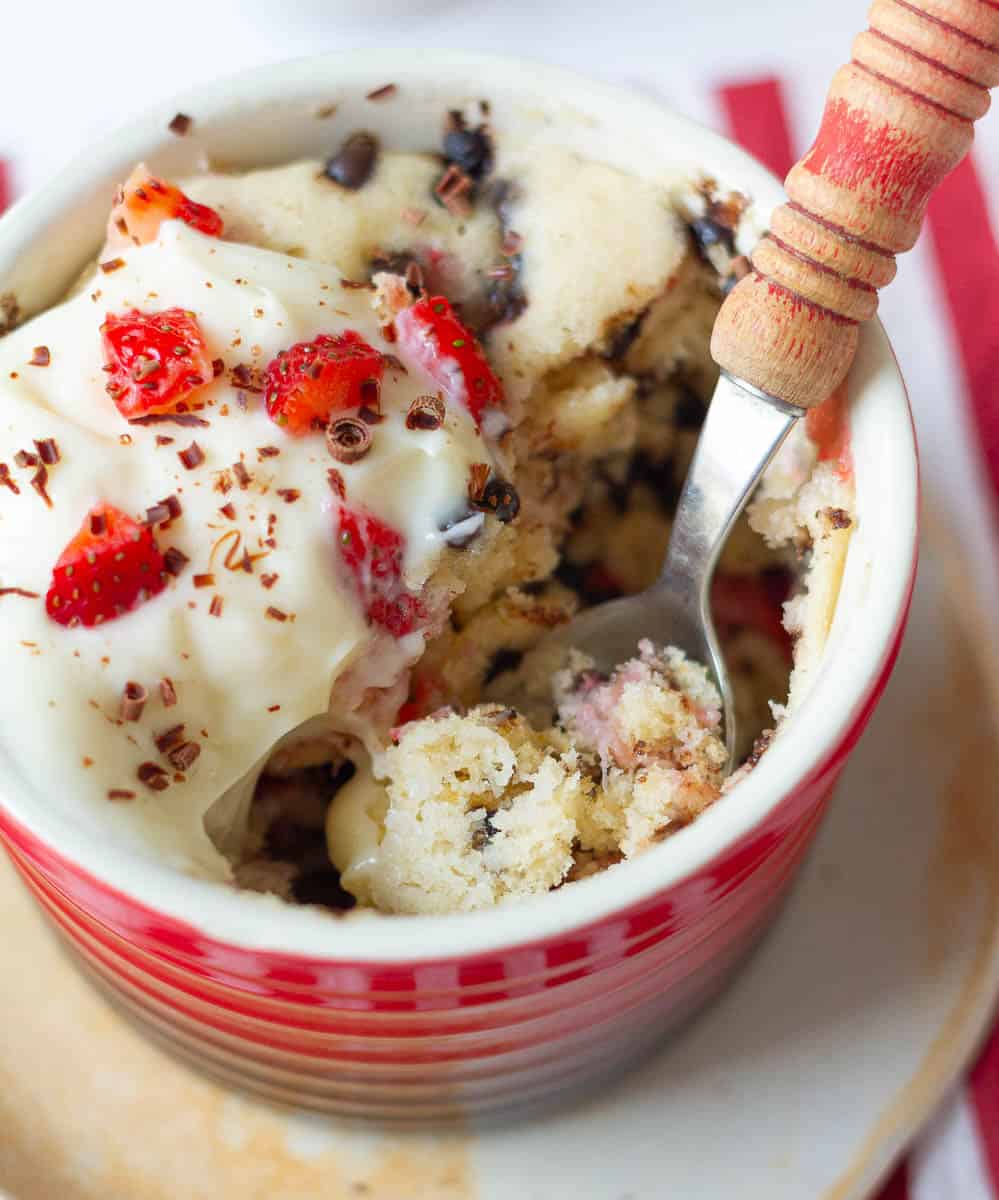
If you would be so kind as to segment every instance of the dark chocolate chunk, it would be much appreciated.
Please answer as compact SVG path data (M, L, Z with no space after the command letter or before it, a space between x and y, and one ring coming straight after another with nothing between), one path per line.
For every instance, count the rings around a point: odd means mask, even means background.
M342 187L352 190L360 189L370 179L376 164L378 152L378 141L372 134L360 131L349 136L338 151L327 163L324 169L325 177Z

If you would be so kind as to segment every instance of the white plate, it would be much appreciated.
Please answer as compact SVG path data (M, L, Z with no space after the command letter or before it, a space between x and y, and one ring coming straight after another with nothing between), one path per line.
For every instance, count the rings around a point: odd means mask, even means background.
M590 1101L500 1128L473 1128L445 1137L377 1130L306 1116L287 1116L234 1096L192 1075L143 1042L91 992L64 961L5 864L0 869L0 1184L17 1200L303 1200L322 1199L420 1200L700 1200L860 1200L888 1166L970 1056L986 1024L999 983L999 810L992 799L999 774L994 697L999 676L983 677L981 650L970 652L973 616L953 599L965 574L949 544L925 553L910 631L888 692L845 776L811 859L779 923L730 992L652 1060Z

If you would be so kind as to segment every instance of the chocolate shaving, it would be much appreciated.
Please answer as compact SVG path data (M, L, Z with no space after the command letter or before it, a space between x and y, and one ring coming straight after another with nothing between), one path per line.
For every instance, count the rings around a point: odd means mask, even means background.
M5 486L15 494L20 494L20 489L15 481L10 474L10 470L6 463L0 462L0 486Z
M154 737L154 744L159 753L166 754L171 750L184 742L184 735L185 725L181 723L171 727Z
M271 445L258 447L257 451L258 459L262 461L265 459L279 456L281 452L278 447Z
M398 86L394 83L388 83L368 93L366 97L369 101L379 101L395 95L398 90Z
M209 609L209 614L214 617L220 617L223 610L223 596L216 594L212 599Z
M434 188L434 194L453 217L466 218L472 213L472 195L474 191L474 180L453 163L447 168Z
M169 547L164 554L164 568L170 575L175 577L179 575L184 568L190 561L187 555L175 547Z
M279 576L276 572L269 574L265 574L260 577L260 580L263 587L268 590L273 587L278 580Z
M192 118L184 113L178 112L167 125L168 130L178 136L185 136L189 131L193 123Z
M169 506L163 502L159 502L146 509L145 518L145 524L150 527L161 524L170 520L171 515Z
M119 709L120 718L127 722L136 722L141 718L148 696L146 688L136 681L128 681L124 686Z
M43 344L34 348L31 359L29 361L28 365L39 367L45 367L49 365L51 361L51 356L49 348Z
M444 424L445 414L445 407L443 397L440 393L436 395L422 395L413 400L409 408L406 419L406 427L411 430L432 431L439 429Z
M327 473L327 476L330 488L337 494L340 499L345 499L346 493L345 484L341 473L334 468L330 468Z
M415 298L419 298L425 288L423 272L419 263L414 260L409 263L406 269L405 278L407 288Z
M285 502L289 504L293 503L299 499L301 494L299 490L295 488L283 488L277 490L276 494L282 498Z
M0 589L0 597L14 595L25 598L37 599L40 598L40 594L18 587L4 587Z
M173 412L169 413L153 413L129 419L129 423L133 425L145 426L163 423L172 423L185 427L208 427L210 423L206 420L193 413L186 413Z
M269 606L265 612L265 616L273 620L280 622L284 622L288 620L288 615L281 610L273 606Z
M110 801L117 802L129 801L135 799L136 795L134 791L127 789L116 788L114 789L109 789L107 793L107 797Z
M178 451L178 456L183 466L188 470L193 470L202 464L205 460L204 452L196 441L192 441L192 443L185 449Z
M234 386L256 394L264 391L264 374L260 369L248 364L240 363L230 368L230 379Z
M37 466L40 460L37 454L22 449L16 452L14 456L15 465L19 468L24 468Z
M193 575L193 584L195 588L202 588L214 586L215 582L214 574L210 573L202 573Z
M167 756L168 760L177 771L187 771L200 756L201 748L199 744L193 741L188 741L173 749Z
M36 491L45 503L47 507L52 508L52 501L47 491L48 473L47 469L44 464L39 466L31 479L31 485Z
M237 461L231 468L234 475L241 490L245 490L251 481L252 477L242 461Z
M346 416L331 422L326 431L326 442L329 453L337 461L345 464L354 463L369 452L372 442L372 434L367 424L357 418Z
M125 266L125 260L119 256L99 264L101 272L108 274L118 270Z
M228 503L219 509L220 514L233 521L236 517L236 511L234 507L231 503Z
M155 443L157 447L161 447L173 444L175 440L174 438L166 435L157 435L155 439Z
M148 761L143 763L138 767L137 776L140 781L152 790L157 792L165 790L169 785L170 781L166 770L155 762Z
M169 511L171 520L179 518L182 513L182 506L180 500L175 494L172 494L160 501L161 504L166 505Z
M57 444L54 439L50 438L44 439L36 439L34 443L38 452L40 458L43 463L49 466L55 465L59 462L61 457Z
M225 369L224 361L221 357L213 359L212 363L213 377L217 378L222 375Z
M474 503L480 502L491 473L490 465L483 463L473 463L469 470L468 493L469 499Z
M334 156L329 159L324 168L324 176L335 184L350 190L358 190L366 184L374 171L378 154L378 142L374 135L359 130L348 137Z
M176 705L177 701L177 694L175 686L172 680L168 677L164 677L159 682L159 686L161 697L164 707L168 708Z

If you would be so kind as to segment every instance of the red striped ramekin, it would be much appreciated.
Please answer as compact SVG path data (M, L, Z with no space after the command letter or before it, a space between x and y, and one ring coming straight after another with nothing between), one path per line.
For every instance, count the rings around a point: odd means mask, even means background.
M880 326L866 328L852 378L851 436L859 514L825 658L808 696L747 780L690 826L633 862L530 902L450 918L340 917L245 896L228 887L178 873L149 854L110 845L76 813L26 789L0 759L0 832L23 878L93 979L149 1033L202 1068L279 1101L351 1113L422 1119L527 1102L572 1087L634 1059L721 988L772 918L814 836L834 784L882 691L900 643L915 571L918 482L913 432L902 380ZM11 292L29 314L57 299L98 245L111 189L140 158L167 176L196 171L201 155L238 167L326 153L354 128L371 129L392 146L436 145L442 112L471 99L487 98L501 139L529 136L565 145L652 178L701 172L753 196L758 229L782 195L775 180L740 149L645 99L537 64L477 56L378 52L329 57L269 67L183 97L93 150L0 221L0 292ZM166 126L178 109L194 117L195 137L173 138ZM398 86L388 103L365 98L388 81Z

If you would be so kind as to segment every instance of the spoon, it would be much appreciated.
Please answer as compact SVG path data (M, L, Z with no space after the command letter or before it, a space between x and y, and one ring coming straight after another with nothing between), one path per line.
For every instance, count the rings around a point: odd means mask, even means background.
M752 270L730 291L715 320L710 351L721 372L680 498L664 565L658 580L644 592L593 607L545 638L545 643L576 647L606 673L635 654L640 639L676 646L711 670L722 700L729 771L734 765L736 726L731 685L709 608L711 579L725 540L762 475L798 418L830 395L846 376L856 351L860 324L875 317L878 291L895 276L895 255L915 244L930 193L967 153L973 139L973 124L990 106L989 88L999 83L999 5L989 0L874 0L869 13L870 28L854 39L851 62L834 75L816 141L785 179L789 202L778 208L752 255Z

